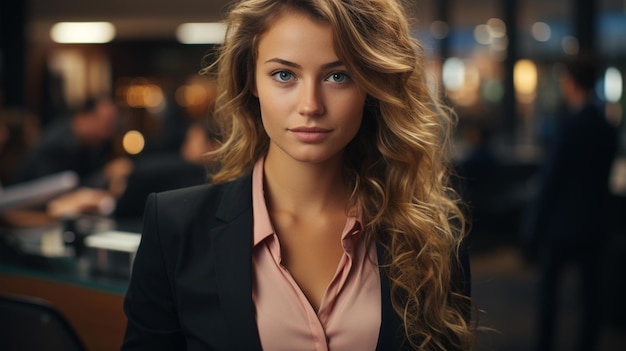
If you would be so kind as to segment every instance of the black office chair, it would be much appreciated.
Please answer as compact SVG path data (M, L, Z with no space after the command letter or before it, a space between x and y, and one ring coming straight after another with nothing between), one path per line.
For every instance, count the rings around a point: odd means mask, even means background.
M0 294L0 350L7 351L82 351L86 350L78 336L62 314L50 304L40 299L20 297Z

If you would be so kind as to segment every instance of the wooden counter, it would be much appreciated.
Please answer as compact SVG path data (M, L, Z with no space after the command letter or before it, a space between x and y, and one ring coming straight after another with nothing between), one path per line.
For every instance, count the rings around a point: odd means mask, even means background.
M88 351L108 351L119 350L122 342L126 323L126 319L122 308L125 289L124 283L104 283L76 277L65 273L47 272L0 264L0 292L15 295L40 298L47 301L59 310L73 327L86 347Z

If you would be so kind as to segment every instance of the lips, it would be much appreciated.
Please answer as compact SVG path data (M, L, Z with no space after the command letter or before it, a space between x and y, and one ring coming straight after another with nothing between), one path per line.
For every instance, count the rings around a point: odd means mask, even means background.
M332 130L328 129L317 127L296 127L298 128L288 129L293 132L304 133L327 133L331 131Z
M325 139L329 135L332 130L324 128L316 127L297 127L289 130L299 141L309 143L315 142L319 142Z

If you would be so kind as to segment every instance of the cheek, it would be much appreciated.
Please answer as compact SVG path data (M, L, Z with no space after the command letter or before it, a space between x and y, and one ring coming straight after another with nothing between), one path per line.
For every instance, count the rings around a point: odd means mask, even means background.
M259 103L260 110L262 119L264 123L268 120L273 118L276 112L278 104L270 102L273 101L270 93L263 92L258 95Z
M364 109L365 99L361 94L353 96L343 105L345 121L350 126L350 130L354 132L354 135L358 131L362 122Z
M260 85L258 96L262 120L275 121L287 118L292 111L292 106L293 100L291 99L289 94L286 94L275 89L264 89Z
M286 113L281 109L283 109L282 102L278 104L276 99L266 92L261 92L259 95L259 99L261 118L262 124L267 134L271 137L274 135L273 131L279 129L282 122Z

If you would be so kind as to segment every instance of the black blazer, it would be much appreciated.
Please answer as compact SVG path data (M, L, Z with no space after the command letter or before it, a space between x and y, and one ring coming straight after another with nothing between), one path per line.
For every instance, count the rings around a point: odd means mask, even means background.
M256 323L254 304L252 298L252 245L253 221L251 176L247 175L233 182L215 185L205 185L149 195L146 205L142 238L134 263L132 275L124 305L128 320L123 350L236 350L249 351L262 349ZM382 318L377 351L409 349L407 342L402 349L403 334L402 322L391 307L389 282L381 269ZM464 271L469 272L465 258ZM379 248L379 257L383 256Z

